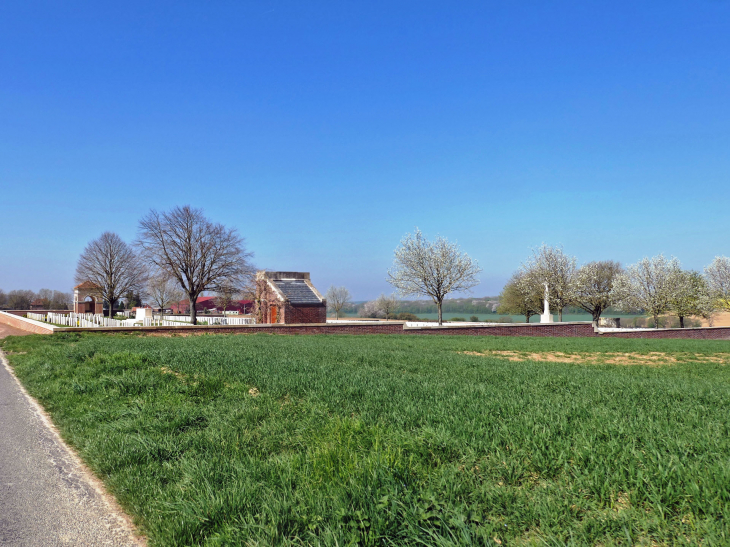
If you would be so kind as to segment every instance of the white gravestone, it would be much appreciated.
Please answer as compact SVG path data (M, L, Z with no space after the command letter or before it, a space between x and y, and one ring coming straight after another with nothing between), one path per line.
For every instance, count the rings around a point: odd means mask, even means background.
M137 307L135 311L136 311L136 315L135 319L138 320L143 320L146 318L151 318L153 317L151 308L141 308Z
M548 298L549 294L548 285L549 284L545 283L544 304L544 311L542 315L540 315L540 323L553 323L554 321L553 316L550 312Z

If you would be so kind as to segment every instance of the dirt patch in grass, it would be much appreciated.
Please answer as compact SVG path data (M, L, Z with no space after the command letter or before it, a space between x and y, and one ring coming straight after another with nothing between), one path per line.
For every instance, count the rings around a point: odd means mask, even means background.
M182 381L186 381L186 377L184 375L169 368L164 366L162 366L161 368L160 366L160 371L164 374L171 374L175 376Z
M730 354L725 353L707 354L690 353L682 354L669 354L665 352L631 353L610 352L602 353L576 353L552 352L535 352L501 351L496 350L483 352L467 351L458 352L462 354L502 358L510 361L519 362L529 361L570 363L581 364L602 364L655 366L670 365L688 361L694 362L726 364L730 363Z

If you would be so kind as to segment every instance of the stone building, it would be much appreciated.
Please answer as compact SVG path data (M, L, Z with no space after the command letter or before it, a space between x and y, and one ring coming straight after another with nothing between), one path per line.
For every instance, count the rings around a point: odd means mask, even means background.
M82 313L103 314L103 299L101 295L101 288L97 285L90 281L86 281L74 287L74 313Z
M326 323L326 300L311 283L309 272L280 272L258 271L256 278L255 316L258 323L300 324L305 323Z

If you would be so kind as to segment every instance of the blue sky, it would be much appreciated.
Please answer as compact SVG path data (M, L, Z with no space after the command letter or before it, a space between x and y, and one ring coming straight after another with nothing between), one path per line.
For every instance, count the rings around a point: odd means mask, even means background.
M479 260L484 271L474 295L495 295L512 271L541 243L561 244L581 262L611 258L627 264L658 252L677 256L685 267L700 269L719 254L729 255L730 183L730 2L528 2L513 2L87 2L5 2L0 15L0 288L70 289L78 255L87 242L109 229L133 241L138 219L150 209L186 204L202 207L211 219L239 228L261 268L308 271L322 291L332 284L348 286L356 299L367 299L389 289L384 277L400 238L418 225L427 236L445 235Z

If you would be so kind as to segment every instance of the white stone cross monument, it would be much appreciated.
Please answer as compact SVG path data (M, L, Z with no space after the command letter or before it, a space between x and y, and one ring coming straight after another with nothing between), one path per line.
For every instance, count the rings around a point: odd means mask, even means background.
M554 322L552 313L550 314L549 304L548 300L549 294L548 284L544 283L545 288L544 299L544 312L540 316L540 323L552 323Z

